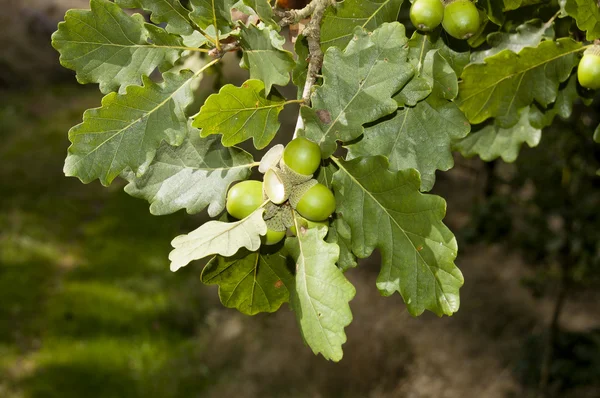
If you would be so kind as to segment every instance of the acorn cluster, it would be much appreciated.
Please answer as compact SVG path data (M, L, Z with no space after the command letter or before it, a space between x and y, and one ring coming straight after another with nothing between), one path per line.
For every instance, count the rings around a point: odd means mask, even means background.
M469 0L459 0L443 2L442 0L416 0L412 5L410 11L410 18L415 27L422 31L431 31L441 24L446 32L453 37L460 39L467 39L472 36L479 30L480 24L480 18L479 13L475 5Z
M262 182L254 180L240 182L229 189L227 197L226 208L230 215L238 219L242 219L248 216L266 202L264 216L268 229L267 233L263 238L263 244L272 245L281 241L286 235L286 230L290 230L293 235L297 234L296 225L301 225L305 228L309 228L319 225L328 225L326 221L335 210L336 206L335 198L330 189L313 178L321 163L321 151L317 144L303 137L298 137L291 141L285 148L282 154L276 154L274 158L269 158L269 153L264 157L271 163L265 172Z

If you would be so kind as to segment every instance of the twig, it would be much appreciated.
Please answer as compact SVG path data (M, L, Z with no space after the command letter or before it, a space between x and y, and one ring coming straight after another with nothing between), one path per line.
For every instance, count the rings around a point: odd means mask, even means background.
M306 12L310 11L312 14L310 21L302 31L302 35L307 38L309 50L309 62L306 80L303 91L302 98L305 106L310 106L310 102L311 90L316 80L323 63L324 56L322 51L320 42L321 30L321 23L326 9L331 5L335 3L335 0L312 0L303 10L295 11L287 11L296 18L304 19ZM294 134L294 139L297 135L298 131L304 127L304 124L301 115L299 114Z
M227 43L222 45L220 49L218 48L214 48L209 51L209 55L213 58L220 58L225 54L228 52L236 51L240 49L239 43L237 42L233 42L231 43Z

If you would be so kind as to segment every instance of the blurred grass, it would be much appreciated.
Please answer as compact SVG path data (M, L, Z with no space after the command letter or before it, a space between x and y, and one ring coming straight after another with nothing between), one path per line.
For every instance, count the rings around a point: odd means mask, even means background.
M64 86L33 92L11 92L0 95L0 310L0 397L64 398L99 397L190 397L190 390L199 395L211 382L202 363L202 338L198 328L202 327L207 309L196 270L189 269L173 275L168 269L169 241L182 230L183 213L159 218L149 214L147 204L124 194L121 183L117 182L107 189L96 183L83 185L77 179L63 177L62 166L68 145L67 132L70 127L80 122L83 109L99 106L100 97L96 90L79 87ZM184 370L175 364L187 362L193 356L195 365Z

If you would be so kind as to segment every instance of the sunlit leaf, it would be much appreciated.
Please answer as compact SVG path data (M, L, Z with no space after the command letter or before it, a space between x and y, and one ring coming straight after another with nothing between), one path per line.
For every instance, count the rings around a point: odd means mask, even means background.
M291 306L295 313L304 339L316 355L320 353L326 358L335 361L341 361L343 354L341 345L347 341L344 328L352 322L352 314L348 303L354 297L356 292L354 286L347 280L342 272L335 264L339 256L339 248L336 244L326 243L323 239L328 230L324 227L307 229L297 237L286 239L286 248L294 259L296 263L296 286L291 292Z

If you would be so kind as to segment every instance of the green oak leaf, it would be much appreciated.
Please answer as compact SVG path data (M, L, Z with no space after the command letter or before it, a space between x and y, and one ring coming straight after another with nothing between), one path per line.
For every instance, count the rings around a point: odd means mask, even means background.
M500 157L506 162L514 162L523 143L527 143L529 147L534 147L538 145L541 138L541 129L536 128L531 125L529 119L529 107L522 109L518 124L508 128L503 128L493 123L488 124L479 130L471 133L465 138L456 142L454 145L456 150L460 151L463 156L468 157L479 155L482 160L489 161L496 159Z
M189 17L189 10L182 5L179 0L116 0L116 3L123 8L138 8L143 9L149 12L151 21L157 24L165 23L165 30L170 33L181 35L185 44L188 46L198 47L206 43L207 39L199 32L192 27L192 23Z
M250 7L254 10L256 14L261 20L263 22L274 29L279 29L279 25L273 20L273 10L269 0L243 0L244 4Z
M248 80L240 87L236 87L230 84L223 86L219 93L209 96L199 113L194 119L193 126L202 129L201 136L206 137L213 134L222 134L222 142L224 146L232 146L251 138L256 148L260 150L269 144L279 129L278 115L286 104L285 100L275 93L266 98L264 83L259 80Z
M322 161L321 167L315 173L314 178L320 183L326 186L330 189L332 189L333 174L337 171L337 169L334 163L330 161L326 160L327 161Z
M502 26L505 18L503 13L504 3L502 0L481 0L476 3L484 9L488 19L498 26Z
M582 44L571 39L566 38L555 41L544 41L534 48L526 47L517 54L506 50L487 58L484 64L471 64L464 69L459 86L459 97L460 107L471 123L476 124L484 121L491 117L496 117L498 125L505 128L515 125L519 120L519 110L531 104L534 100L546 107L556 100L559 84L567 79L578 61L576 53L581 51Z
M212 26L221 33L226 34L231 31L232 20L231 11L236 0L190 0L190 5L192 6L192 10L189 14L190 19L202 29L206 29Z
M110 93L102 99L102 107L88 110L84 114L82 123L72 128L69 132L70 146L65 164L64 171L67 176L75 176L87 184L98 177L103 185L109 185L113 179L127 168L140 177L148 168L163 140L172 145L180 145L189 132L189 127L185 109L193 100L192 83L199 77L200 72L194 74L188 70L179 73L164 73L164 83L156 83L144 76L142 86L128 86L125 94Z
M274 30L267 27L260 28L254 25L250 25L249 27L241 26L240 45L243 50L243 59L241 66L249 70L251 79L258 79L264 82L266 95L270 93L272 84L283 86L287 85L290 79L290 73L295 66L295 62L291 53L282 48L286 40Z
M600 143L600 125L598 125L594 132L593 138L596 143Z
M294 278L288 266L289 259L284 251L270 252L262 249L256 252L249 252L243 249L232 257L215 256L203 269L201 277L202 282L209 285L219 285L219 298L225 307L238 309L242 314L253 315L263 312L271 313L277 311L282 304L289 301L289 292L295 288Z
M67 11L64 22L59 23L58 29L52 36L52 45L60 54L60 63L65 67L76 71L76 76L79 83L99 83L101 92L106 93L117 90L124 94L126 86L142 84L142 74L147 76L158 67L166 68L174 64L179 58L184 47L180 37L168 33L161 28L150 24L146 24L140 15L129 16L117 5L107 0L90 0L91 11L74 9Z
M351 236L351 230L347 223L341 218L336 218L331 224L327 236L327 242L337 244L341 250L337 264L340 269L344 272L352 268L354 268L358 265L356 257L352 251Z
M351 40L355 32L355 27L360 27L371 31L386 22L392 22L397 21L403 0L371 0L367 1L359 0L346 0L326 9L321 26L321 45L324 51L330 47L334 46L343 49Z
M463 276L454 263L457 253L457 242L452 233L442 222L446 209L445 201L438 196L423 194L419 191L421 185L418 172L413 169L390 171L387 159L381 156L354 159L350 161L336 160L340 170L333 176L337 207L336 213L341 214L351 228L352 251L360 258L366 258L378 247L382 256L382 266L377 281L377 287L383 295L388 296L397 291L401 294L410 313L416 316L428 309L439 315L445 314L450 315L459 309L459 290L463 283Z
M577 78L575 73L561 89L560 89L555 103L551 104L547 109L544 109L535 104L530 107L529 121L533 127L541 129L550 126L556 116L566 119L570 117L573 109L573 105L580 97L577 88Z
M423 77L415 76L393 97L399 107L410 106L415 106L420 101L426 98L430 95L433 89L429 80Z
M257 251L261 245L261 237L267 234L267 226L263 218L264 209L261 207L245 218L236 222L209 221L190 233L176 237L171 243L174 249L169 253L170 269L174 272L193 261L217 254L226 257L230 257L237 253L239 249L244 248L250 251Z
M438 50L438 54L442 57L454 71L456 76L460 76L464 68L469 62L469 52L457 52L448 47L442 39L439 31L435 31L425 34L415 31L408 42L409 54L409 61L419 73L416 74L419 75L425 61L426 55L433 50Z
M297 96L299 99L302 98L304 88L308 72L309 49L308 46L307 38L302 35L298 35L294 48L297 58L295 65L292 71L292 81L297 87L298 92Z
M454 163L451 148L452 141L465 137L470 132L470 125L455 103L442 100L435 101L431 98L420 102L414 107L407 107L398 110L393 117L365 129L364 137L356 143L348 146L349 158L354 158L363 156L382 155L388 157L392 170L399 170L413 168L419 171L422 179L420 189L424 191L430 190L435 182L435 170L441 170L446 171L453 167Z
M163 142L157 151L156 156L146 172L140 177L131 172L125 173L124 178L130 182L124 189L130 195L148 200L150 204L150 212L155 215L166 215L184 208L190 214L201 212L208 206L208 215L214 217L223 211L228 188L232 183L249 178L254 164L252 155L236 147L226 148L221 145L217 137L200 138L198 130L191 128L189 135L181 145L176 147Z
M554 37L554 32L552 24L548 25L539 20L533 20L518 26L515 33L497 32L490 33L487 37L487 42L490 48L483 51L472 52L471 57L471 62L476 63L483 63L485 58L489 57L498 53L503 50L509 50L515 53L519 52L526 47L537 47L542 40L552 40Z
M600 8L596 0L567 0L564 9L568 15L574 18L579 29L586 32L586 39L590 41L595 39L600 38Z
M371 34L360 28L356 29L353 39L344 52L333 46L326 52L322 69L323 85L315 90L312 96L312 108L302 107L301 112L305 126L304 135L320 145L324 157L329 157L337 147L336 141L350 141L360 136L363 131L363 124L371 122L391 113L397 109L396 101L391 97L412 77L413 68L406 60L407 52L404 26L398 23L385 23Z
M290 304L295 313L304 339L316 355L321 353L327 360L340 361L343 355L342 344L346 342L344 328L352 322L352 314L348 303L354 297L356 292L354 286L347 280L342 272L335 264L339 256L339 248L336 244L326 243L323 239L328 231L326 227L306 229L299 237L286 239L285 246L296 263L296 282L295 287L290 293Z

